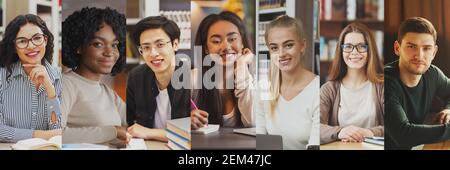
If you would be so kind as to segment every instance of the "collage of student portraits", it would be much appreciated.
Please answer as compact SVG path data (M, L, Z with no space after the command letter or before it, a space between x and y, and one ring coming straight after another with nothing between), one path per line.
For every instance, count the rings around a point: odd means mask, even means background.
M450 27L450 10L450 0L198 0L0 0L0 150L450 150Z

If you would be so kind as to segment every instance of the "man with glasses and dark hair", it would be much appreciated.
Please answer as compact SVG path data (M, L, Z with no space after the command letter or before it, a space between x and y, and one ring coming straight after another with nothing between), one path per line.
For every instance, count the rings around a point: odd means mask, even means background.
M163 141L167 141L165 128L167 120L185 117L189 117L191 109L190 101L190 90L182 88L180 89L173 87L171 81L174 72L177 68L175 58L175 54L179 47L180 34L180 30L176 23L162 16L146 17L140 21L135 25L132 37L133 42L138 46L139 53L143 57L145 64L139 65L131 71L128 76L126 104L127 104L127 121L129 126L128 131L133 137Z
M398 39L394 44L395 55L399 56L399 60L385 66L386 106L386 134L385 149L410 149L415 146L422 144L433 143L450 139L450 127L448 123L450 119L450 103L449 99L450 91L450 81L439 68L431 64L437 52L438 48L436 44L437 38L437 33L430 21L420 17L414 17L406 20L401 24L398 33ZM425 124L426 117L430 110L432 101L435 96L440 97L446 104L446 108L435 115L433 124Z

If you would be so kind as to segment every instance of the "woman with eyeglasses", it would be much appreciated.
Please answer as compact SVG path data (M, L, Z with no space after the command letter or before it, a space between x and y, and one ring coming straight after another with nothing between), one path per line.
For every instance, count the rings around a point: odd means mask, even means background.
M321 87L320 101L321 143L324 144L339 140L345 142L363 142L365 137L384 136L384 87L383 83L384 79L382 66L374 37L370 31L365 25L358 23L351 23L343 29L340 35L334 59L330 70L329 81Z
M188 117L191 110L189 98L190 98L190 90L182 87L177 87L175 82L171 81L175 71L181 68L175 64L181 58L176 56L180 39L180 30L175 22L162 16L153 16L142 19L135 25L132 36L133 42L138 45L139 52L146 63L133 68L128 74L127 89L127 121L129 126L128 131L133 137L167 142L166 135L166 124L168 120L180 118L184 117ZM186 73L190 74L190 67L187 67Z
M46 25L44 21L35 15L29 14L18 16L11 21L6 28L4 36L0 44L0 142L10 143L29 138L39 138L48 139L54 136L61 135L60 100L61 102L61 74L59 70L51 65L53 54L53 36Z
M125 38L126 30L125 15L109 7L105 8L86 7L76 11L67 17L62 24L62 64L72 70L63 73L63 89L62 93L63 97L62 105L63 115L63 143L104 143L118 140L123 142L127 142L131 139L131 135L127 133L126 112L125 102L117 94L114 90L101 81L101 78L108 75L116 75L125 67Z

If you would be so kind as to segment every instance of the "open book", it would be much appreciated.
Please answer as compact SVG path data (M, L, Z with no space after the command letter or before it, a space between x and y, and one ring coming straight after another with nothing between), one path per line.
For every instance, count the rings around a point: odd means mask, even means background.
M220 126L221 125L215 124L208 124L207 126L194 130L192 130L192 133L199 134L207 134L218 131Z
M11 146L13 150L61 150L62 136L55 136L47 140L39 138L33 138L19 141L15 144Z

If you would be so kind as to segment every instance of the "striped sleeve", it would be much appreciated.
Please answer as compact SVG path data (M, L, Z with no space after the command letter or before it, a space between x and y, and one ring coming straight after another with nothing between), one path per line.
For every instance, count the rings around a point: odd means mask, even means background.
M20 140L32 138L33 130L29 129L22 129L10 127L2 124L0 126L0 142L9 143L16 142Z

